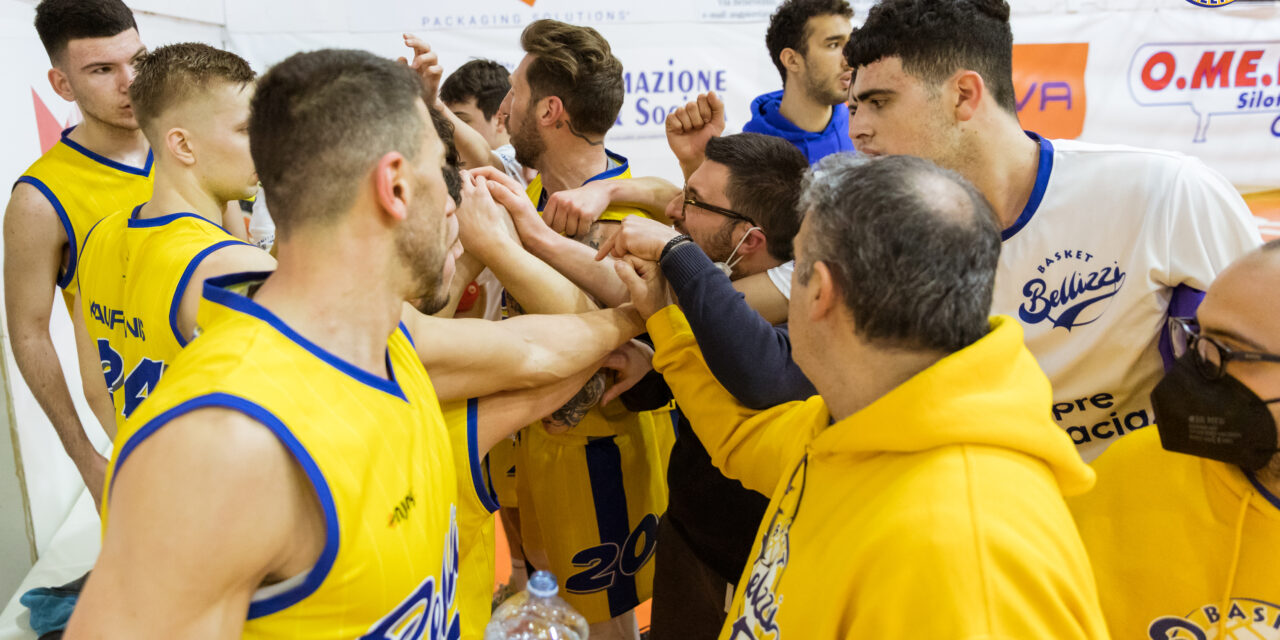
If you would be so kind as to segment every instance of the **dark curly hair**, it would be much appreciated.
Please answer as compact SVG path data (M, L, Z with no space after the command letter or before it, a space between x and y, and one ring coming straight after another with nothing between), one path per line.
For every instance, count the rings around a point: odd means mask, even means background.
M771 59L785 83L787 78L786 70L780 59L783 50L789 48L803 55L807 54L807 41L809 34L808 22L810 18L828 15L837 15L849 18L853 17L853 10L846 0L785 0L772 15L766 35L766 44Z
M862 26L855 29L844 52L849 65L855 69L888 57L900 57L905 71L935 86L961 69L977 71L990 89L998 105L1009 113L1016 115L1016 101L1012 79L1012 34L1009 22L1010 9L1005 0L882 0L872 8Z

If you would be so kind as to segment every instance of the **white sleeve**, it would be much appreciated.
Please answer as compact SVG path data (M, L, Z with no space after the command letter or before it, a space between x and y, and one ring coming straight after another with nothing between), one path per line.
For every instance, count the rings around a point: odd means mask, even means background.
M259 188L252 210L248 231L253 242L262 249L270 251L274 243L275 226L268 210L263 190Z
M789 261L767 271L769 279L785 298L790 299L792 275L794 271L795 265L794 261Z
M522 185L527 186L527 181L524 177L524 167L515 158L515 150L513 145L508 144L494 149L494 153L498 155L504 166L505 172Z
M1186 158L1170 187L1167 213L1162 217L1168 226L1163 235L1167 245L1162 268L1155 278L1168 287L1184 285L1205 291L1218 274L1231 263L1262 244L1258 226L1240 194L1223 176L1195 158Z

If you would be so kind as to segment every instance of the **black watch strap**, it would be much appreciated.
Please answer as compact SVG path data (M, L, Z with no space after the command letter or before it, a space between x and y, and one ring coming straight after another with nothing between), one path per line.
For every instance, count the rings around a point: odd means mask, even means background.
M660 255L659 262L661 262L673 248L685 242L692 242L692 238L688 235L679 235L679 236L672 238L663 248Z

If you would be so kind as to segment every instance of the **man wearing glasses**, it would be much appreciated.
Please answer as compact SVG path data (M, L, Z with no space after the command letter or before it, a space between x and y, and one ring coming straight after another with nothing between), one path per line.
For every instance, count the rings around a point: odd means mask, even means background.
M1212 284L1195 317L1169 320L1176 363L1151 394L1158 429L1144 429L1113 444L1093 465L1099 479L1094 490L1069 502L1091 560L1112 638L1275 638L1280 631L1280 485L1280 457L1277 453L1277 423L1280 419L1280 295L1280 240L1274 240L1229 266ZM1142 541L1128 546L1115 545L1116 540Z

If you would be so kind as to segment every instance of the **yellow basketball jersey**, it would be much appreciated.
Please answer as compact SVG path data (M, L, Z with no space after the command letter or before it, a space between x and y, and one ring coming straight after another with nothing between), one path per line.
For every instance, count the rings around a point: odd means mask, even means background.
M457 503L459 570L457 593L458 610L461 618L461 640L483 640L485 626L489 622L494 589L495 567L495 524L493 514L500 508L485 478L486 472L477 446L477 399L446 403L441 407L445 423L450 435L457 475L458 496Z
M289 450L313 486L324 514L327 540L318 561L308 572L257 591L248 610L243 637L315 639L458 638L460 623L456 607L458 568L458 535L454 502L457 488L452 448L435 392L403 325L388 337L386 359L390 379L371 374L331 354L294 331L279 318L243 294L270 274L250 273L215 278L206 282L198 336L173 360L159 389L131 416L118 438L108 479L103 521L108 528L111 480L139 444L178 415L207 406L236 410L268 427Z
M610 166L605 171L588 179L584 184L600 180L625 179L631 178L628 159L616 153L606 150ZM527 186L526 193L530 200L535 203L537 211L542 212L548 200L548 195L544 188L540 173ZM630 215L640 215L649 217L643 210L631 207L609 205L598 220L605 221L620 221Z
M107 386L113 399L118 427L154 389L165 367L187 343L177 325L179 307L195 270L208 255L226 246L243 244L214 223L192 213L179 213L147 219L137 219L141 206L107 216L89 231L79 258L78 279L86 328L99 353Z
M564 584L560 594L592 623L604 622L630 610L651 597L657 527L667 505L666 469L675 435L671 410L630 413L617 400L602 408L593 408L579 425L562 434L549 434L538 423L525 429L517 450L520 527L524 545L535 567L550 569Z
M61 140L35 161L18 180L34 187L47 198L60 219L68 241L69 261L66 269L58 277L57 285L63 289L64 300L69 312L76 312L72 307L76 290L75 277L79 253L88 232L98 221L115 212L133 207L152 198L153 158L149 151L145 167L139 168L118 163L87 149L67 137L73 127L63 131Z
M666 468L675 435L669 409L636 413L629 412L616 400L608 406L592 408L579 424L564 434L550 435L537 423L525 429L516 446L516 490L520 512L520 526L524 547L535 567L553 571L565 586L559 594L592 623L603 622L629 611L651 596L657 524L667 505ZM610 167L586 182L631 178L627 158L606 150ZM599 220L617 222L630 215L649 217L642 209L610 205ZM541 213L548 199L539 174L529 185L526 193Z

